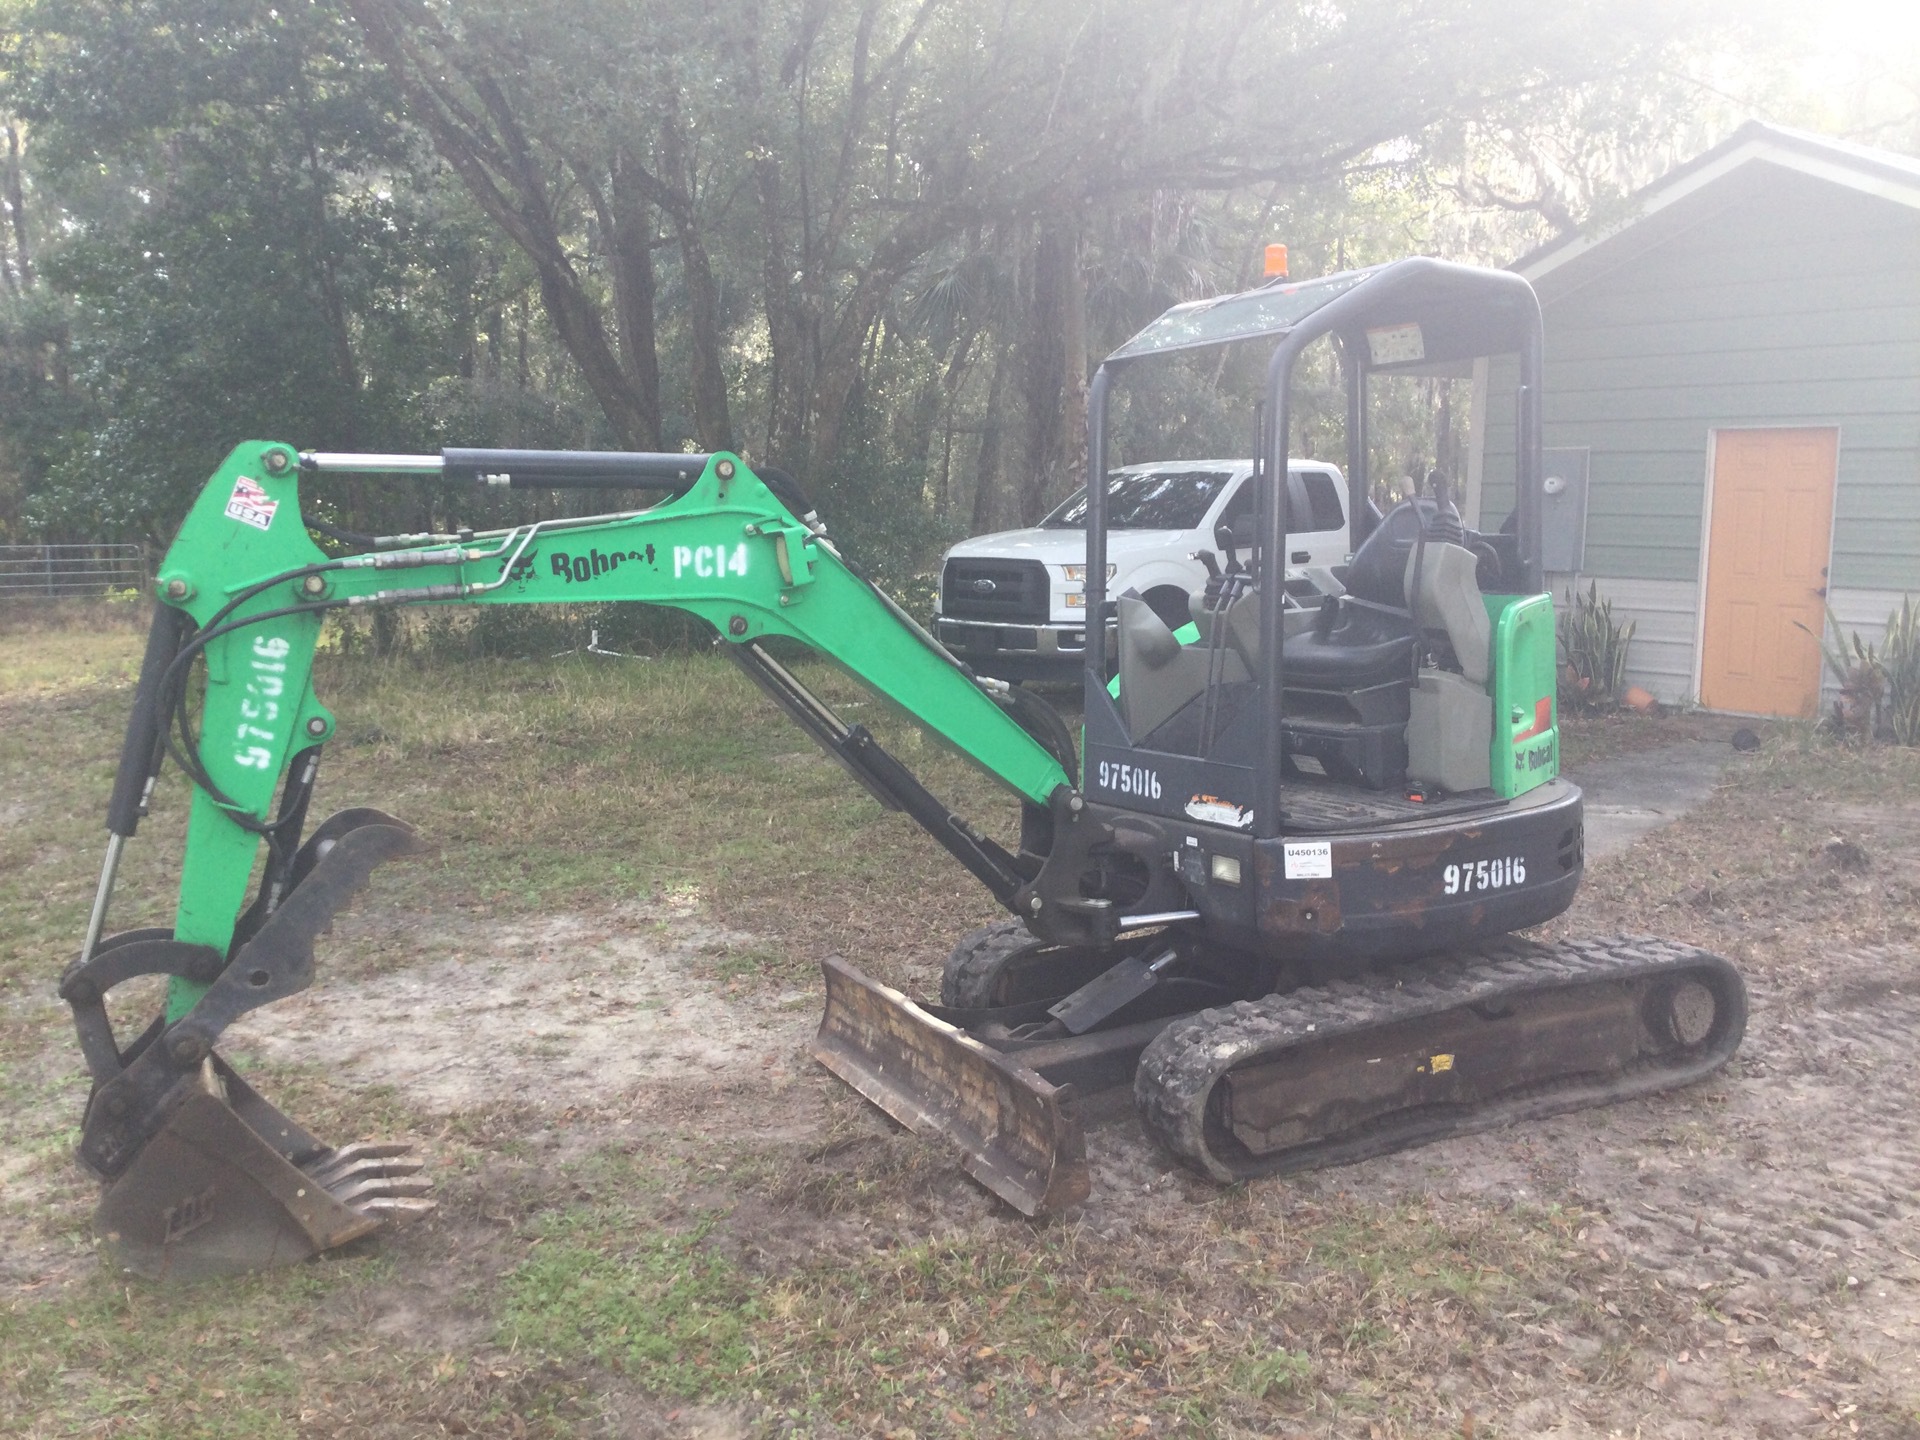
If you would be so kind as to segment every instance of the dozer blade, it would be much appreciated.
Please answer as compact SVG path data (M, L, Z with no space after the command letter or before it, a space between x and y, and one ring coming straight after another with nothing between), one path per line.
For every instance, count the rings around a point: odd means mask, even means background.
M919 1007L900 992L875 982L835 955L823 960L826 995L825 1011L812 1053L823 1065L913 1132L943 1136L963 1151L965 1169L990 1190L1027 1216L1051 1215L1086 1200L1091 1187L1083 1130L1072 1085L1057 1086Z
M361 1144L332 1149L323 1146L257 1094L215 1056L129 1167L105 1191L95 1218L96 1237L113 1263L150 1278L189 1281L295 1263L371 1234L392 1222L418 1218L434 1209L419 1163L406 1158L408 1147L397 1144Z

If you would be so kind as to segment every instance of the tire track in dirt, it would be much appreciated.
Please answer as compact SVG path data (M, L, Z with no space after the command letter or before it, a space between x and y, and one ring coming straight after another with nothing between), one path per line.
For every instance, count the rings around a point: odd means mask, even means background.
M1803 1304L1850 1289L1893 1288L1892 1309L1920 1330L1920 999L1920 951L1864 948L1821 957L1817 978L1774 981L1748 965L1753 1014L1742 1050L1723 1072L1697 1086L1477 1136L1465 1137L1294 1180L1302 1189L1392 1199L1412 1192L1504 1203L1512 1200L1575 1203L1599 1215L1589 1240L1646 1268L1674 1287L1721 1293L1731 1305Z
M1733 1078L1714 1092L1718 1115L1682 1156L1641 1156L1631 1180L1618 1172L1620 1149L1578 1163L1575 1184L1609 1204L1608 1226L1627 1255L1687 1288L1730 1285L1744 1298L1798 1301L1920 1271L1912 1259L1920 1217L1920 1116L1915 1109L1913 1057L1920 1030L1920 955L1878 949L1832 956L1827 963L1835 981L1810 995L1755 985L1753 1021Z

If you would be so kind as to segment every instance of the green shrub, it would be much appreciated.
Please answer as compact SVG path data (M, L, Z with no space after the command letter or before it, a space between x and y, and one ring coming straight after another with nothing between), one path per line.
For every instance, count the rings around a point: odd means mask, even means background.
M1841 625L1828 607L1826 632L1817 637L1825 664L1837 681L1838 694L1828 723L1843 738L1862 741L1871 740L1877 732L1886 688L1881 659L1875 647L1864 641L1856 631L1843 640L1827 638L1841 635ZM1795 622L1802 630L1808 628Z
M1881 660L1887 688L1884 700L1885 721L1890 737L1895 743L1906 746L1920 746L1920 611L1910 596L1903 596L1900 607L1889 616L1881 647Z

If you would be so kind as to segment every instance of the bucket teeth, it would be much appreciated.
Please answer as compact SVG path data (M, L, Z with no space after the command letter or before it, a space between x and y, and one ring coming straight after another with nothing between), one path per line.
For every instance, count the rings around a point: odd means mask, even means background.
M290 1264L432 1213L431 1184L409 1145L390 1141L328 1148L277 1110L216 1056L210 1086L203 1067L183 1087L183 1098L128 1170L106 1188L96 1220L96 1233L115 1263L156 1278L191 1279Z
M405 1224L423 1218L437 1208L435 1201L412 1197L394 1196L355 1203L354 1209L366 1215L394 1225Z
M401 1142L364 1142L341 1147L302 1168L335 1200L358 1213L394 1220L411 1220L432 1210L435 1203L426 1198L433 1189L432 1181L420 1174L424 1163L411 1157L411 1147Z
M407 1144L325 1145L258 1094L212 1048L218 1037L238 1016L305 988L313 977L315 943L366 884L377 865L422 848L412 828L377 810L344 811L318 828L295 858L290 887L269 913L264 900L242 920L243 942L223 968L218 953L175 942L163 932L137 931L101 944L87 964L71 970L63 983L96 1084L83 1124L79 1158L106 1182L95 1220L95 1235L113 1263L152 1277L187 1280L293 1264L432 1212L431 1185ZM114 1041L104 1002L106 991L123 980L154 973L186 976L207 986L189 1012L168 1025L158 1021L125 1052Z
M409 1159L413 1147L403 1142L358 1142L332 1150L301 1166L318 1182L330 1186L335 1179L350 1172L373 1174L412 1174L421 1168L420 1162Z
M374 1177L343 1185L328 1186L329 1193L344 1205L363 1213L371 1213L375 1203L391 1200L426 1200L433 1188L433 1182L425 1177ZM431 1201L427 1201L426 1208L433 1208Z

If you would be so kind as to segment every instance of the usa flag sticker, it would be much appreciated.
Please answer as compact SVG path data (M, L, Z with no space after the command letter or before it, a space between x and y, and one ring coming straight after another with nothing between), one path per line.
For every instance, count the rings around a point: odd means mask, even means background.
M270 527L279 502L269 496L257 482L247 476L240 476L237 480L225 509L226 517L265 531Z

